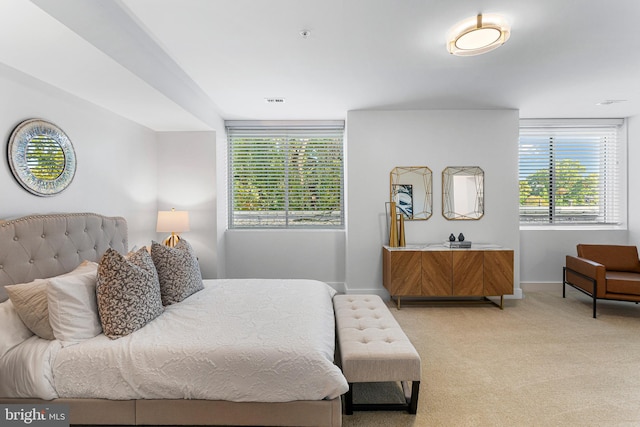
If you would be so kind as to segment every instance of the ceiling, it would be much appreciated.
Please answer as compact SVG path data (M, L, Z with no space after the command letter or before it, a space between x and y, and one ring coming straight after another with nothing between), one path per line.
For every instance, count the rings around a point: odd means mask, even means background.
M521 117L541 118L564 117L625 117L640 114L640 36L636 35L640 14L640 2L633 0L419 0L1 0L0 11L0 72L19 71L157 131L213 129L222 119L282 120L303 119L344 119L348 110L367 109L519 109ZM511 39L502 47L484 55L469 57L450 56L445 47L446 32L457 22L480 13L501 13L512 25ZM266 98L284 98L285 102L266 103ZM619 103L596 105L605 100L625 100ZM310 33L306 38L300 34L304 29Z

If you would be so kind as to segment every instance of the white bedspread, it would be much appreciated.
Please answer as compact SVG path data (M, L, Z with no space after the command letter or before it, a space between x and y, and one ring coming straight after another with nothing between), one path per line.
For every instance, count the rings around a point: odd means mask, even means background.
M332 297L336 292L323 282L307 280L236 280L205 281L205 289L177 304L168 306L162 315L129 336L113 341L101 335L82 343L58 350L53 369L55 389L60 397L123 399L183 398L217 400L279 402L302 400L332 399L346 392L348 385L340 370L333 362L335 341Z
M6 355L0 359L0 397L24 398L35 397L48 400L56 398L57 394L53 386L52 365L61 346L59 342L42 339L35 335L8 351Z

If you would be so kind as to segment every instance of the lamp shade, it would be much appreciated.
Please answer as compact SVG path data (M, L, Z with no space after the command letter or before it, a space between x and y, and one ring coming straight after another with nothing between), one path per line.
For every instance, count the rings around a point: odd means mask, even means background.
M158 211L157 224L156 232L166 232L177 233L189 231L189 218L188 211L177 211L172 209L171 211Z

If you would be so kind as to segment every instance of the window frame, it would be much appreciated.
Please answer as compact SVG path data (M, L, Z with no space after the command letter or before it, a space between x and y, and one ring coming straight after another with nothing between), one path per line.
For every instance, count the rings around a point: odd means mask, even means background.
M627 125L625 119L613 118L610 119L521 119L518 146L518 181L520 186L522 171L521 153L523 134L523 129L549 130L551 134L553 129L564 130L568 129L603 128L616 128L616 183L614 205L616 220L612 222L595 222L591 223L582 221L567 221L553 222L553 215L548 215L549 221L545 222L522 222L520 199L520 188L518 192L519 198L518 205L520 230L627 230ZM553 160L553 166L557 165L562 159ZM549 197L549 202L553 203L554 196L552 193ZM550 180L554 182L555 177L551 175ZM556 209L552 205L549 209Z
M228 180L227 184L228 202L227 226L229 230L345 230L345 204L344 200L345 154L344 138L345 122L341 120L283 121L264 121L230 120L224 122L227 133L227 164ZM255 212L257 217L268 218L263 222L260 218L253 223L241 223L239 212L234 209L236 190L234 183L234 139L239 141L243 137L264 141L272 140L277 151L282 151L282 168L279 177L282 181L272 187L265 187L266 190L282 187L279 202L283 204L283 209L271 211L258 209L244 212ZM333 195L339 198L339 210L331 210L327 222L317 219L320 215L305 215L303 210L292 208L290 204L296 193L289 178L294 158L299 158L301 152L305 155L304 160L311 158L305 151L292 148L291 140L295 147L299 148L299 142L305 139L320 141L326 136L326 140L337 142L335 146L329 141L326 146L319 142L318 147L328 157L320 157L323 161L328 159L332 164L322 163L329 171L317 172L316 179L327 173L334 175L332 168L336 168L335 161L339 161L339 177L332 176L339 184ZM299 176L308 173L314 174L313 169L319 163L315 163L307 169L303 169ZM269 159L275 161L280 159L279 155L268 153ZM322 212L321 208L316 211L311 209L307 212ZM269 220L269 212L273 212L273 218ZM339 154L334 156L336 148L339 148Z

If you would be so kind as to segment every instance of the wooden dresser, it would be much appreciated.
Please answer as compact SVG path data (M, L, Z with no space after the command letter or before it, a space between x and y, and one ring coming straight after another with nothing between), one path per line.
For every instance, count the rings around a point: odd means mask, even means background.
M481 245L467 249L456 249L434 244L432 245L401 247L383 247L383 285L396 301L399 309L401 297L475 297L500 296L500 308L503 308L503 297L513 293L514 250L490 245Z

